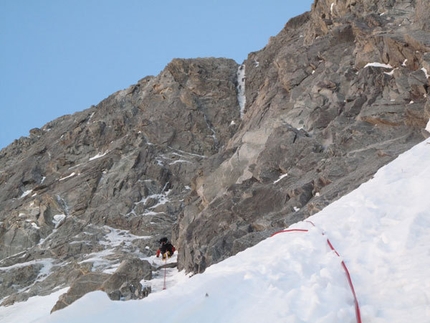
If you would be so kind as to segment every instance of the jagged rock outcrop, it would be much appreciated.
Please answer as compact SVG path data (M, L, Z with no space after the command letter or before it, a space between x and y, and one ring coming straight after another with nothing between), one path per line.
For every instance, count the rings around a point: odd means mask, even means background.
M62 286L77 286L94 276L94 288L104 289L115 299L131 298L140 292L138 278L125 274L133 284L112 278L109 286L106 273L131 256L143 258L153 254L159 236L171 236L178 250L178 267L187 271L202 272L207 267L259 242L274 231L314 214L368 179L381 167L429 135L424 129L430 117L429 85L430 57L430 6L425 0L336 0L316 0L310 11L288 21L284 29L261 50L249 54L243 65L224 58L175 59L157 76L148 76L129 88L115 93L96 106L52 121L40 129L31 129L29 137L19 139L0 152L0 299L3 306L36 295L48 294ZM76 287L59 301L57 309L70 303L83 289Z
M147 261L143 261L138 258L125 259L115 272L111 274L100 272L90 272L82 275L73 282L68 291L60 296L59 299L52 309L51 313L66 307L89 292L100 290L104 291L113 300L119 300L140 299L147 296L151 292L147 286L143 287L140 281L152 279L152 265Z
M86 294L94 291L99 290L104 281L108 279L110 275L104 273L94 272L81 276L73 282L68 291L60 296L59 299L52 309L50 313L57 311L66 307L72 303Z
M152 276L152 265L147 261L143 261L137 258L133 258L123 262L113 275L103 282L101 289L107 293L112 300L119 300L138 299L148 295L139 281L143 280L151 280Z
M194 179L194 189L177 224L175 238L179 243L180 265L187 270L201 272L208 266L254 244L275 230L305 218L352 190L372 176L378 169L428 135L423 131L429 118L428 79L430 47L427 16L420 13L429 9L429 4L422 1L319 1L314 2L312 11L290 20L279 34L271 39L264 49L250 54L245 62L246 80L246 104L243 122L223 153L208 159L202 168L202 173Z
M71 272L83 265L90 267L82 272L105 272L131 255L143 257L154 254L160 236L169 235L173 224L183 206L183 201L190 191L191 178L195 175L202 161L220 150L231 137L241 120L236 95L237 63L228 59L174 59L158 77L147 77L125 90L115 93L97 105L86 110L54 120L40 129L31 129L29 138L21 138L0 152L0 260L1 276L15 282L0 285L0 298L3 304L10 304L42 290L51 292L57 285L69 286L82 275L67 275L66 267ZM51 277L56 277L57 283L52 285ZM60 278L55 273L63 273Z

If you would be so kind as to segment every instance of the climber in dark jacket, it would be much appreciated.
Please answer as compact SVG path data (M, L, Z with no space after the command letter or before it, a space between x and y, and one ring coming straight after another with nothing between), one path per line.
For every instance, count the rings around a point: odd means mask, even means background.
M160 253L162 255L162 259L170 258L174 253L176 249L175 248L168 240L167 238L163 238L159 240L160 246L156 253L156 257L159 257Z

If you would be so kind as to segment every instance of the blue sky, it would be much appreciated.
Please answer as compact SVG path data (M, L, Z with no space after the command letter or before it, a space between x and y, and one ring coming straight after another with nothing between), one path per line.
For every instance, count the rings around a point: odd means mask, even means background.
M262 48L267 44L269 37L277 34L289 19L311 9L312 0L268 0L264 1L250 0L246 1L218 0L149 1L139 0L77 0L71 1L49 0L0 0L0 149L22 136L27 136L30 129L39 127L60 116L80 111L97 104L113 92L126 88L147 75L157 75L173 58L216 57L232 58L240 63L246 58L248 53Z

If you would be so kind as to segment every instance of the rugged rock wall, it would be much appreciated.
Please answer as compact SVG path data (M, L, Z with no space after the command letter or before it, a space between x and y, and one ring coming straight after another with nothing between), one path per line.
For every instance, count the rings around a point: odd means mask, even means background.
M156 77L149 76L127 89L116 93L89 109L54 120L40 129L31 129L29 138L21 138L0 152L0 301L5 305L36 295L44 295L65 286L81 286L91 274L100 277L97 287L108 278L102 273L129 259L152 254L161 235L172 236L179 253L179 268L200 273L208 266L251 246L280 228L305 218L321 209L367 180L381 167L429 135L424 130L430 115L429 89L430 57L430 6L426 1L316 0L311 11L290 20L276 37L272 37L264 49L251 53L242 66L230 59L175 59ZM58 308L68 305L74 294L60 298ZM94 261L94 254L104 261Z
M58 286L70 285L75 279L92 271L106 270L133 254L143 257L155 251L161 235L170 235L172 226L183 207L183 201L190 191L190 184L203 160L219 152L235 131L240 120L236 91L238 64L232 60L208 58L209 59L174 60L156 77L147 77L125 90L115 93L99 104L81 112L54 120L40 129L31 129L29 138L21 138L0 152L0 260L1 283L0 297L5 305L38 294L49 293ZM94 261L94 255L104 252L105 263L101 265ZM126 236L128 244L116 244L114 235Z
M315 1L311 11L290 20L276 37L271 38L267 46L259 52L250 53L245 63L246 79L246 103L244 117L239 129L227 145L221 158L219 154L205 161L202 174L194 179L194 188L177 224L175 235L180 247L181 265L187 270L201 272L208 266L252 245L275 230L307 217L352 190L372 176L376 170L428 135L423 131L429 118L428 73L430 69L428 16L422 14L430 9L426 1Z

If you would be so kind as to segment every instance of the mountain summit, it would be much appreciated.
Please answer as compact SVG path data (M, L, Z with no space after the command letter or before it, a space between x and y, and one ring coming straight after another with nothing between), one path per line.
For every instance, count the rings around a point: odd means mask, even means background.
M161 236L170 236L178 250L178 268L196 273L253 245L280 229L314 214L371 178L378 169L430 135L425 129L430 115L429 87L430 59L430 6L427 1L315 0L312 10L290 20L278 35L270 39L266 47L250 54L243 64L224 58L175 59L157 76L148 76L129 88L115 93L89 109L59 118L38 129L31 129L29 138L20 138L0 152L0 237L1 305L9 305L36 295L44 295L73 284L106 291L112 299L143 297L145 293L138 282L141 277L133 277L132 293L125 293L120 283L112 289L115 271L120 269L132 275L134 266L144 267L140 259L154 254ZM57 309L71 304L70 295L61 299ZM83 283L91 274L93 286Z

